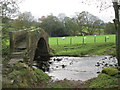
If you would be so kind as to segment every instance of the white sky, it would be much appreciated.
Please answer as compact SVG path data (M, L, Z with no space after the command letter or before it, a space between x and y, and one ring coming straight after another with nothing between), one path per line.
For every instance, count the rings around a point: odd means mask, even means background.
M42 16L46 16L51 14L51 13L56 16L58 16L59 13L65 13L65 15L70 16L76 15L75 14L75 12L78 12L87 11L96 16L98 16L98 17L106 22L111 21L111 23L114 18L114 12L113 7L109 7L111 8L105 10L101 12L99 12L100 10L93 5L94 6L89 6L81 3L80 4L81 0L25 0L19 5L20 7L20 11L23 12L27 11L33 13L31 14L37 18L41 17Z

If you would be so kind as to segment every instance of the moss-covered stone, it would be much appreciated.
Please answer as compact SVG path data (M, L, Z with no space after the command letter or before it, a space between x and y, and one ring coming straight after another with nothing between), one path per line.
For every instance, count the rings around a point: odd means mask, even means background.
M13 87L17 88L15 87L20 88L29 88L27 87L31 88L30 87L32 88L37 86L41 86L47 84L47 83L50 79L50 77L45 73L41 70L39 69L35 69L31 67L30 68L27 64L23 63L18 63L14 65L13 70L13 71L8 74L7 77L10 81L11 82L4 82L3 87L15 88Z
M105 67L102 71L102 73L109 74L107 75L114 76L120 73L120 71L117 70L119 69L109 67Z
M92 88L118 88L119 86L118 82L118 78L113 77L106 74L102 74L102 72L90 85L89 87Z

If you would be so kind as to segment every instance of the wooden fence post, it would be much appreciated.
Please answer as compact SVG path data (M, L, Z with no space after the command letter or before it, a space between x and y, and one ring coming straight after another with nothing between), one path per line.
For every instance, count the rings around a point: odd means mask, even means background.
M83 37L83 45L84 43L84 35Z
M107 38L105 36L105 42L107 42Z
M58 44L58 37L57 39L57 46Z
M72 43L72 38L70 38L70 46Z
M94 44L96 41L96 36L94 36Z

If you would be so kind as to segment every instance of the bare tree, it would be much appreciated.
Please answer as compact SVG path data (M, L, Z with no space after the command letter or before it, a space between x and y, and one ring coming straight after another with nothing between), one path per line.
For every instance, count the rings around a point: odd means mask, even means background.
M10 17L14 15L12 14L15 14L18 10L19 9L18 4L22 2L22 0L0 0L1 16L0 14L0 16L4 17L2 18L6 17Z
M81 3L89 5L94 5L97 9L98 7L100 11L102 11L108 8L113 6L112 1L113 0L81 0Z
M20 13L17 18L17 19L14 20L12 24L13 27L17 29L28 28L30 28L31 27L33 23L31 22L34 22L34 16L32 16L31 12L23 12L25 13Z

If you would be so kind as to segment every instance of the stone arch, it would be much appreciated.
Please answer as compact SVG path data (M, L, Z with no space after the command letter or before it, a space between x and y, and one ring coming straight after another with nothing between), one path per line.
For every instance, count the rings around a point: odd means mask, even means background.
M47 44L46 40L42 37L41 37L38 42L37 45L37 49L36 47L34 59L36 61L40 60L38 61L40 61L48 57L49 55L48 47Z

